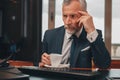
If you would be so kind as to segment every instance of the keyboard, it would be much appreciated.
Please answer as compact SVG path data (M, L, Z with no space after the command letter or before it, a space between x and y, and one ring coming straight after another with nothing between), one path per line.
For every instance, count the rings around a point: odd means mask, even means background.
M19 70L26 74L28 74L34 76L39 76L37 77L42 76L48 75L47 76L62 77L68 77L74 79L72 78L77 79L82 78L87 80L91 80L96 77L100 75L101 74L97 71L85 70L74 69L66 68L56 68L54 67L44 68L33 66L22 66L17 68L19 69Z

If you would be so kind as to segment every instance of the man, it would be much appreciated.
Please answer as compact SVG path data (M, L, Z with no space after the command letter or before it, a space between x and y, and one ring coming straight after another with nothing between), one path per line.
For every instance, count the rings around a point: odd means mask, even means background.
M47 30L45 33L43 41L43 53L41 59L40 66L49 65L51 65L50 57L49 54L52 53L58 53L63 55L63 60L62 58L61 64L70 64L70 67L83 68L91 68L92 66L92 60L97 67L102 68L107 68L110 66L111 60L109 53L106 48L102 38L102 34L100 30L95 29L95 28L92 17L89 14L86 10L86 1L84 0L65 0L63 1L62 12L62 16L64 24L64 26L51 30ZM76 38L72 37L73 35L77 37ZM74 41L74 45L73 44ZM74 48L72 47L74 46Z

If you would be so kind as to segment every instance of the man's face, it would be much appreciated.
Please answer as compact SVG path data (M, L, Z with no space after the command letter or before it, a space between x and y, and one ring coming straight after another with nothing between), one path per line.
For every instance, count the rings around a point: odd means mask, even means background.
M79 28L77 20L80 18L81 15L77 12L81 10L82 10L82 9L79 2L75 1L72 1L71 3L67 5L63 5L62 12L62 16L65 27L65 28L67 32L67 33L72 34L73 34L80 30L80 26Z

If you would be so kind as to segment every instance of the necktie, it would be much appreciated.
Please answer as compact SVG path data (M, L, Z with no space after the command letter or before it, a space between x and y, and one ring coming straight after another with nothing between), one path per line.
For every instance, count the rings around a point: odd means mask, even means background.
M76 46L77 42L77 37L74 35L71 36L71 37L73 40L71 47L70 56L70 65L73 64L73 57L75 53ZM72 66L71 65L71 67L72 67Z

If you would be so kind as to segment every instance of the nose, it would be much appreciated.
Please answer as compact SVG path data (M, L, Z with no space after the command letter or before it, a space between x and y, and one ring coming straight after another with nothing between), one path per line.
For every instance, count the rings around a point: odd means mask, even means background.
M72 22L70 18L71 17L67 17L65 22L66 22L67 25L71 24Z

